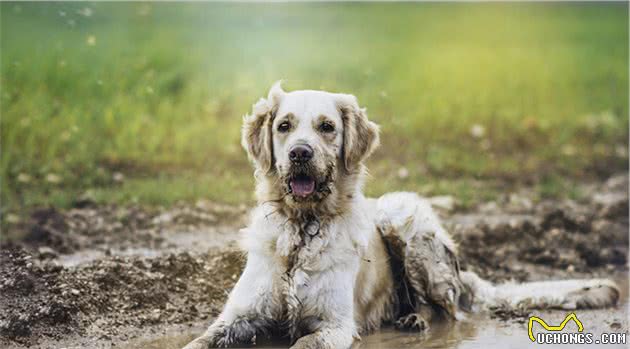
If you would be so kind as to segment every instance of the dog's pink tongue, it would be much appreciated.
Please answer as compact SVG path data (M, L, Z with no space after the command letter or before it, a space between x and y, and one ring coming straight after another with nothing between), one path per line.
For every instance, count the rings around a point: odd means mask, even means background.
M315 181L310 178L295 178L290 181L290 185L293 193L296 195L303 197L310 195L314 192L315 185Z

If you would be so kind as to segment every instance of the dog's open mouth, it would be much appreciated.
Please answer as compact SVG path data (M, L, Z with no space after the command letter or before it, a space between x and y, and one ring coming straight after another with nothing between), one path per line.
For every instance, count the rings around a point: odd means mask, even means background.
M290 179L289 183L292 193L297 196L302 197L307 197L315 191L315 178L305 175L298 175Z

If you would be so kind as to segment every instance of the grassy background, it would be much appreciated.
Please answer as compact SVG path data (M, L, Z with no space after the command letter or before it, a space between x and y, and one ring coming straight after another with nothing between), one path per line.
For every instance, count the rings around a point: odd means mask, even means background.
M502 4L350 3L341 4L95 3L13 3L1 2L1 197L3 210L17 210L38 205L66 206L86 193L99 201L162 204L204 198L231 203L251 201L252 172L239 143L240 119L275 80L286 79L285 89L311 88L354 93L368 109L371 118L381 124L383 145L370 162L373 178L366 188L371 194L404 189L430 194L452 193L467 202L483 199L512 185L533 184L544 195L563 195L571 191L572 182L628 169L628 3L506 3Z

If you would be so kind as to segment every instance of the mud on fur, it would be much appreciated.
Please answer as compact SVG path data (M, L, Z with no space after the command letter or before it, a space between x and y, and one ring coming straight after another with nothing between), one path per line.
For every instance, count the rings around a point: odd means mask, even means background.
M460 271L456 246L427 201L412 193L391 193L376 199L365 198L361 190L366 171L364 162L379 144L379 127L367 119L367 112L352 95L313 90L285 92L277 82L266 96L254 105L252 114L244 118L242 143L256 170L258 206L253 209L248 227L243 230L242 248L247 252L247 263L222 312L203 335L187 345L185 349L196 349L256 342L259 335L275 332L277 323L288 323L285 335L291 335L292 348L349 348L363 335L388 322L421 331L427 330L436 318L460 319L468 312L483 311L497 305L571 309L589 307L604 307L616 304L620 292L610 280L574 280L516 284L510 283L495 285L470 272ZM310 168L307 178L295 183L299 193L287 193L284 178L296 168ZM322 197L315 191L314 179L329 171L336 174L328 186L330 193ZM315 235L307 228L313 220L318 222Z

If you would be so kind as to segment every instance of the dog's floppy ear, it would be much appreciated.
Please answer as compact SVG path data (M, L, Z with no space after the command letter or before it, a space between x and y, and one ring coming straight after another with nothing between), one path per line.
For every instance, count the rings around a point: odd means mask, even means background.
M281 85L281 81L277 81L270 89L267 99L261 98L253 107L252 114L244 116L241 143L247 152L250 159L256 164L257 168L266 173L272 171L274 162L273 155L272 123L279 104L285 93L282 89Z
M379 129L378 125L368 120L365 108L359 107L356 97L352 95L342 94L337 94L337 106L341 112L343 123L343 156L344 166L347 171L352 171L368 157L379 145Z

